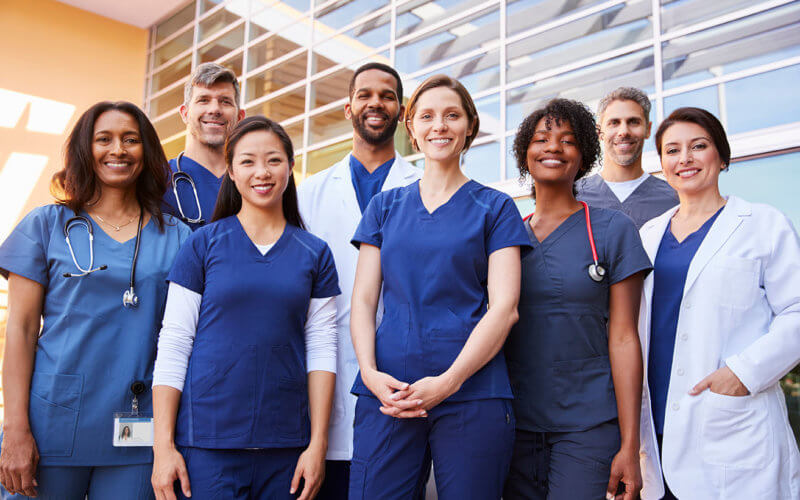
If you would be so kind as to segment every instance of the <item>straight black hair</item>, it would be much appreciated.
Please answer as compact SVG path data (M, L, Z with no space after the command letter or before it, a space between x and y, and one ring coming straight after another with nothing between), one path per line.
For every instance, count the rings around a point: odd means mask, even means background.
M261 115L249 117L239 122L227 139L224 148L224 153L228 174L232 173L232 161L235 148L240 139L249 133L257 131L264 131L271 132L277 136L281 143L288 158L290 171L287 186L282 197L283 214L287 222L302 229L306 229L299 212L296 186L292 170L294 163L293 145L287 133L281 125ZM241 210L242 198L233 181L229 175L225 175L220 188L211 222L237 214Z

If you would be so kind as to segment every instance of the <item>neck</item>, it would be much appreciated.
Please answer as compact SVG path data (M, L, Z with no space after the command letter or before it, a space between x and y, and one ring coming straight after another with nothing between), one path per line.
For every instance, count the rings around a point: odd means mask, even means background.
M214 148L203 144L190 134L187 134L184 154L208 170L218 178L225 174L226 168L224 156L222 147Z
M119 216L132 217L138 215L140 208L138 200L136 196L135 187L128 189L119 189L105 186L98 193L97 201L84 208L102 216Z
M282 203L278 202L273 206L264 208L252 206L243 200L242 207L237 216L245 231L256 244L268 244L276 241L282 232L286 224L286 220L283 213Z
M425 159L425 167L420 185L424 186L426 192L435 193L448 191L459 187L469 179L461 172L458 156L454 160L450 160L445 162L441 162Z
M637 179L644 174L641 157L638 158L633 164L626 166L619 165L612 161L608 156L604 156L603 163L603 168L600 174L604 180L611 182L623 182Z
M390 140L383 144L377 145L370 144L356 134L354 134L352 154L365 168L370 174L381 165L395 157L394 141Z
M720 195L718 186L715 184L708 189L700 192L694 193L679 192L680 205L678 211L674 216L686 219L696 217L704 217L714 213L726 203L726 200Z
M576 199L572 191L572 185L565 186L560 184L543 184L537 183L535 187L536 193L536 198L535 213L537 218L544 216L560 217L574 212L583 206Z

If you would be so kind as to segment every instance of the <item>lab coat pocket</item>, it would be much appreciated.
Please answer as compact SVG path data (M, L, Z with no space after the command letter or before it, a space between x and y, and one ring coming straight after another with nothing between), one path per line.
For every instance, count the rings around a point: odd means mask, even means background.
M39 373L35 372L31 381L31 392L29 410L29 415L32 431L40 456L62 457L72 455L77 425L78 415L80 410L83 379L83 375L53 374Z
M773 458L773 433L772 424L768 416L767 401L764 394L740 397L717 394L708 390L703 396L703 424L700 435L701 455L706 463L727 467L756 469L765 467Z
M708 267L713 276L716 287L717 299L723 304L736 308L749 308L758 297L760 278L760 260L728 256L719 256L712 260Z

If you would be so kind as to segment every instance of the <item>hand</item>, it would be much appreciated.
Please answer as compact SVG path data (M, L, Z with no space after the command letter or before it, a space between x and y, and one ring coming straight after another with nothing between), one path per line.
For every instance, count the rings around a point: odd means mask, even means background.
M174 482L179 479L182 492L187 497L191 497L191 488L187 469L183 458L180 452L173 446L159 447L161 446L154 446L154 460L151 481L154 491L157 500L175 500L176 498L174 491Z
M382 413L400 418L412 418L426 415L428 410L432 409L460 389L460 384L455 383L452 379L444 374L438 376L422 378L413 384L408 388L408 395L402 400L398 401L392 406L385 406L380 409ZM405 401L415 405L413 410L408 410L398 411L397 407ZM417 407L421 408L421 411L416 410Z
M710 374L702 380L689 391L690 395L694 396L698 395L707 389L716 394L739 397L746 396L750 394L749 390L744 386L740 380L729 367L723 366Z
M37 446L30 430L16 432L6 428L3 435L2 448L0 452L0 482L11 495L16 493L31 497L37 497L36 488L38 484L34 476L37 469L39 458Z
M420 409L421 401L416 399L408 399L409 392L409 384L404 382L400 382L390 375L375 369L361 372L362 380L369 390L379 399L382 404L382 408L396 408L398 413L406 411L413 414L414 417L425 416L425 411Z
M642 481L638 454L633 450L620 450L613 459L606 497L607 499L628 500L634 500L638 498L642 487ZM626 485L624 494L616 495L620 482Z
M325 447L310 445L300 456L297 463L294 475L291 482L290 490L290 494L294 494L297 490L299 486L301 478L304 480L304 485L300 496L297 500L310 500L314 498L320 490L325 474Z

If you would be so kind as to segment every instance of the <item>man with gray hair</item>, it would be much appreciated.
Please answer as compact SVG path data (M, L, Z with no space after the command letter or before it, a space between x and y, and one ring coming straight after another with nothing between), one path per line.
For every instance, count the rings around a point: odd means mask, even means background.
M246 113L239 108L240 90L236 75L230 70L215 63L203 63L197 67L184 87L184 101L180 108L180 115L186 126L187 132L184 152L169 161L173 179L164 198L164 211L182 219L193 231L211 220L219 188L226 169L223 147L229 134Z
M577 198L594 206L622 211L630 217L639 229L647 221L661 214L679 202L677 194L666 182L643 171L642 164L642 153L645 141L650 135L652 124L649 120L650 101L646 94L638 88L620 87L602 98L598 107L598 133L603 146L603 166L600 173L582 179L577 182Z

